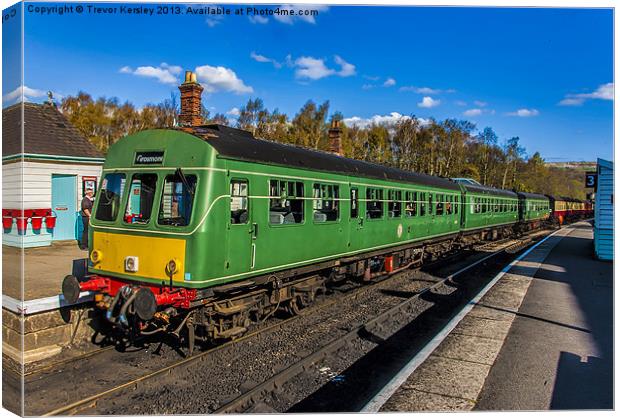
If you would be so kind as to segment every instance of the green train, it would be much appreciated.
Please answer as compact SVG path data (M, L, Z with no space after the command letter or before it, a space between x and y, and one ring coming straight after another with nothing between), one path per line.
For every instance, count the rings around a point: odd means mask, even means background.
M549 198L543 195L513 192L482 186L471 181L440 178L349 159L333 154L258 139L248 132L217 124L173 129L149 130L125 137L110 147L90 223L90 258L87 278L80 280L68 275L61 286L65 300L75 302L82 291L94 291L94 302L112 323L134 336L163 332L186 335L192 348L195 340L234 338L244 333L250 324L283 309L294 315L311 303L332 284L345 280L371 281L375 277L420 264L443 253L539 227L550 216Z

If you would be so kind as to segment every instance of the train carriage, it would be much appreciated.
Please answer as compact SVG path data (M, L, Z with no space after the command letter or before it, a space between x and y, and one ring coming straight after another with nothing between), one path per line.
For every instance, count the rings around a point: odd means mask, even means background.
M464 196L465 204L467 209L462 230L466 234L473 232L485 234L490 234L489 239L495 239L499 236L508 236L513 232L513 228L518 219L518 197L516 193L511 191L484 186L467 182L460 183L464 190Z
M519 201L519 218L520 222L519 229L524 230L530 230L538 228L550 217L550 199L546 196L541 194L522 192L518 193Z
M81 291L96 291L95 304L105 312L108 319L134 336L166 331L176 335L185 328L193 342L196 326L204 340L235 337L245 332L250 321L266 317L282 306L293 314L308 304L331 283L349 278L364 281L417 264L450 250L512 234L517 224L529 229L539 226L549 214L549 199L541 195L518 193L394 169L331 154L257 139L248 132L218 125L144 131L124 138L110 148L103 170L102 181L91 219L89 276L83 282L69 275L62 284L66 301L76 300Z

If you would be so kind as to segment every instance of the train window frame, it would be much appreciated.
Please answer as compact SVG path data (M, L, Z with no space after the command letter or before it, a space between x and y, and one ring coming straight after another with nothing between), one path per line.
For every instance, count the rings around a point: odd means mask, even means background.
M331 223L340 222L340 206L339 202L340 198L339 185L323 183L313 183L312 188L312 214L313 222L318 224ZM317 214L322 214L326 215L325 220L317 219ZM331 205L332 209L328 210L324 210L323 207L328 207ZM335 213L336 217L333 219L328 219Z
M157 191L159 184L159 178L156 172L138 172L132 174L130 183L128 185L128 195L125 204L124 214L122 218L123 225L142 226L148 225L153 217L153 211L156 203ZM141 216L135 217L133 211L131 215L127 212L131 209L132 197L132 192L134 189L134 181L143 181L139 179L146 176L154 178L150 187L151 191L150 208L147 218ZM139 193L139 198L140 212L135 215L142 215L142 193ZM142 184L139 190L142 191Z
M288 180L277 178L270 178L268 181L268 201L267 222L269 226L276 227L299 226L305 224L306 217L305 215L306 209L305 200L305 185L303 181L299 180ZM276 208L288 208L290 209L282 217L282 222L272 222L276 214L286 212L283 210L273 210ZM293 211L293 204L302 211ZM281 204L274 206L274 204L278 202ZM278 193L274 195L274 190ZM276 185L274 189L274 181ZM289 222L292 218L293 222ZM285 185L284 189L281 188Z
M452 216L454 211L453 208L453 194L452 196L451 194L446 196L446 200L445 207L446 215L451 216Z
M392 190L388 190L388 205L387 210L388 218L392 219L401 218L402 216L402 190L396 190L390 189Z
M189 215L186 220L184 217L180 216L174 218L170 217L162 217L164 209L166 186L170 180L168 179L173 179L178 176L178 172L170 173L163 175L163 181L159 195L160 197L156 224L159 226L178 228L185 228L191 225L194 215L194 211L199 178L196 174L183 174L183 176L192 190L193 190L193 194L189 193L191 197L188 211ZM175 218L184 219L185 223L173 223L161 222L165 220L177 219ZM177 181L174 181L173 184L181 184L183 188L182 192L187 193L184 188L188 188L181 178ZM176 194L177 192L172 191L171 195L171 199L173 199L172 195ZM172 202L171 204L171 211L172 209ZM177 211L178 209L178 203L177 205Z
M405 194L405 202L406 200L404 214L406 218L412 218L418 215L417 207L418 203L417 200L418 191L406 191Z
M428 213L430 216L434 216L435 214L435 212L433 210L433 193L428 193L428 209L429 209Z
M245 178L231 178L229 185L230 185L229 189L230 195L229 204L230 224L231 226L238 225L247 225L250 221L251 200L249 180ZM245 212L242 212L244 210L243 208L236 210L237 214L233 215L233 206L234 198L245 199ZM240 194L234 194L233 184L245 184L245 196ZM243 213L246 213L245 222L241 222L241 220ZM241 193L241 188L239 188L239 193ZM234 222L233 220L239 220L238 222ZM240 205L243 206L243 203Z
M127 173L115 172L106 174L103 177L97 198L97 206L94 217L97 221L108 222L116 222L123 202L126 186ZM118 188L119 189L118 193L107 189L112 177L118 177L120 178ZM111 206L114 205L117 207L111 209L112 214L108 217L102 217L104 214L103 210L107 210L107 206ZM114 204L113 199L118 196L118 199ZM108 192L112 192L114 196L109 196ZM107 202L103 204L105 198Z
M440 194L436 194L435 196L436 200L435 205L435 214L439 216L443 216L444 214L445 203L444 202L444 195Z
M357 187L354 187L350 188L350 218L353 219L358 219L359 215L359 190Z
M426 205L426 192L420 192L419 195L420 210L419 213L421 217L427 216Z
M384 218L385 209L384 206L383 194L384 190L382 188L370 187L366 187L366 219L370 221L380 220ZM372 216L378 212L379 216Z

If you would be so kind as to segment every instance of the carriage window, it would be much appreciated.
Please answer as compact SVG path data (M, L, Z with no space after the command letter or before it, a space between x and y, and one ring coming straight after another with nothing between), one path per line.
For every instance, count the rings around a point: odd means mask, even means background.
M366 192L367 201L366 206L366 217L369 219L377 219L383 217L383 190L379 189L372 188L368 188Z
M298 224L303 223L304 217L304 186L302 182L278 180L270 180L270 199L269 220L270 224Z
M130 188L124 218L125 223L146 224L150 220L155 194L157 183L157 175L151 173L133 174Z
M320 222L337 221L339 218L339 186L314 183L313 188L313 217L315 222Z
M499 203L498 199L493 199L493 211L495 212L499 212Z
M449 216L450 215L453 213L453 197L452 195L448 195L446 201L446 212Z
M428 198L428 214L431 215L433 214L433 194L431 193L429 193Z
M231 180L230 187L230 214L231 224L246 224L248 221L249 210L248 187L248 180Z
M117 173L108 174L104 177L98 197L98 204L96 214L96 219L104 221L115 221L118 214L120 205L120 200L124 191L125 179L125 174Z
M454 196L454 213L457 214L458 214L459 210L460 200L460 196L456 195L458 196Z
M192 212L195 191L196 189L196 175L186 175L175 173L176 174L166 176L163 187L159 214L158 217L158 225L186 226L189 224Z
M486 213L487 211L487 206L486 199L481 198L482 205L481 206L482 210L481 211L482 213Z
M406 192L406 199L405 216L408 217L412 217L416 216L417 210L417 192Z
M436 215L443 215L444 213L444 195L436 195L436 212L435 210Z
M393 218L394 217L401 217L402 209L402 192L395 190L389 190L388 193L388 216Z
M426 214L426 193L420 193L420 216L425 216Z

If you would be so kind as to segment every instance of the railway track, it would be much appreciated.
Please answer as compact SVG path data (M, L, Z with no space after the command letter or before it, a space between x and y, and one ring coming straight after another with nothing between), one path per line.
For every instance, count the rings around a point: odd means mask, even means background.
M466 267L426 287L415 295L363 324L357 326L347 333L344 337L340 337L276 374L259 385L248 390L234 400L220 407L216 412L242 412L259 402L260 398L275 390L284 383L297 375L306 368L314 364L322 358L345 347L357 338L360 333L371 334L377 336L381 334L381 330L388 323L407 311L416 300L451 281L455 277L504 252L509 246L521 243L531 238L513 240L493 243L497 246L495 251L490 253L470 264ZM357 287L341 296L334 298L327 302L317 304L302 311L299 315L279 321L267 326L260 327L237 339L196 354L192 357L182 359L170 365L102 391L49 411L41 415L68 415L77 414L85 410L97 408L100 402L124 391L130 389L136 390L145 383L170 374L176 370L194 363L203 362L216 353L256 337L261 334L285 328L289 323L312 314L321 309L325 309L336 304L343 304L349 300L357 298L360 294L387 283L391 280L395 280L399 275L393 274L366 286ZM442 259L425 266L426 269L439 264L446 263L448 259Z

